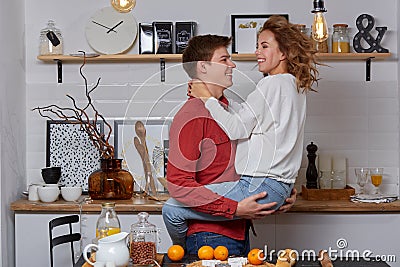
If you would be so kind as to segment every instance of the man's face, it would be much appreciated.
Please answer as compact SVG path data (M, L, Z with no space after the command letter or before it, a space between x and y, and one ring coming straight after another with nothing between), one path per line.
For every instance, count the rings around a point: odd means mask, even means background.
M232 86L232 69L236 67L236 66L231 59L230 55L225 47L221 47L216 49L212 57L210 62L202 62L199 64L205 64L201 66L205 71L203 74L202 80L207 83L209 89L213 96L218 97L222 96L222 92L226 89Z

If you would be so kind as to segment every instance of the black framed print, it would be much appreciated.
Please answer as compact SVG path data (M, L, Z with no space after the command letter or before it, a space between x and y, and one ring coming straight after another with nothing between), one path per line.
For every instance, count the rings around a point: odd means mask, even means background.
M147 148L149 160L151 164L151 169L152 175L156 183L157 191L163 192L167 190L162 183L166 174L166 166L168 149L169 133L169 128L173 118L133 118L128 120L118 120L114 121L114 145L116 157L123 159L123 167L128 169L134 178L135 182L135 190L140 190L146 181L143 161L137 147L139 145L134 143L134 138L137 137L142 145L142 140L136 131L135 126L139 121L144 125L145 131L145 140Z
M288 14L240 14L236 15L234 13L231 17L231 24L232 46L232 54L237 53L254 53L255 49L256 49L257 35L266 20L273 15L278 15L283 16L287 19L289 19Z
M88 176L94 171L100 168L100 154L98 150L94 145L86 132L82 130L79 123L70 122L62 120L47 120L47 127L46 150L46 166L61 166L61 177L59 183L62 186L82 186L83 191L88 191ZM104 126L103 122L97 122L97 131L104 132Z

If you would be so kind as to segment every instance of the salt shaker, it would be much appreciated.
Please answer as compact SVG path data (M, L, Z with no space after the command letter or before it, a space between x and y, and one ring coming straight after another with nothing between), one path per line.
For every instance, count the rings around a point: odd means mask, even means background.
M58 55L63 54L63 42L61 32L58 28L55 27L55 23L53 20L49 20L47 24L47 27L41 30L40 33L40 37L39 54L42 55Z

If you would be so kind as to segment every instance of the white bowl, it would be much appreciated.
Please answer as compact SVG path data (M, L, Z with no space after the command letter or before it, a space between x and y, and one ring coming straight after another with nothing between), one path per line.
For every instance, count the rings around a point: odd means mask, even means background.
M53 202L57 200L60 193L60 191L58 187L50 186L40 186L42 187L38 187L38 193L40 201L45 202Z
M79 199L79 198L82 194L82 187L61 187L61 194L64 199L64 200L69 201L75 201Z

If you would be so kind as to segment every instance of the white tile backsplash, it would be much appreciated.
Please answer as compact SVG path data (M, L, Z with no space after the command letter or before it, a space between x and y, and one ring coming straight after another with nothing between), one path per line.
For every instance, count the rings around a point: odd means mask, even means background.
M399 185L398 173L399 157L398 149L399 145L399 126L397 89L394 82L372 82L368 83L351 81L323 81L319 84L318 93L311 93L308 97L308 105L304 144L305 148L311 141L317 144L319 148L317 153L327 153L333 155L341 155L347 158L347 168L348 182L355 184L354 167L359 166L383 166L387 172L384 183ZM102 82L93 94L96 107L102 113L112 122L114 118L120 119L134 117L172 117L184 102L186 98L186 84L182 78L180 83L160 83L154 75L154 79L142 84L135 81L110 83L106 84ZM69 106L70 102L64 95L70 94L77 98L82 105L86 101L83 94L84 86L78 82L59 85L51 84L29 84L27 107L31 107L53 103ZM35 180L40 173L40 168L45 165L45 120L28 109L27 114L27 126L28 132L27 143L28 155L27 160L28 176ZM247 96L252 90L253 82L244 77L238 77L237 84L227 92L229 96L239 101ZM305 173L308 162L304 148L302 168L299 172L298 186L305 182ZM377 89L381 93L374 93Z
M318 93L309 94L308 103L304 148L312 141L319 147L317 153L346 156L347 160L347 171L348 183L356 185L356 181L353 168L363 166L381 166L385 168L384 186L382 186L382 192L398 192L399 178L399 106L397 82L393 81L373 81L369 82L357 81L328 81L322 80L318 87ZM302 164L302 169L299 173L298 183L305 183L305 173L308 162L306 157L307 153L304 149Z

